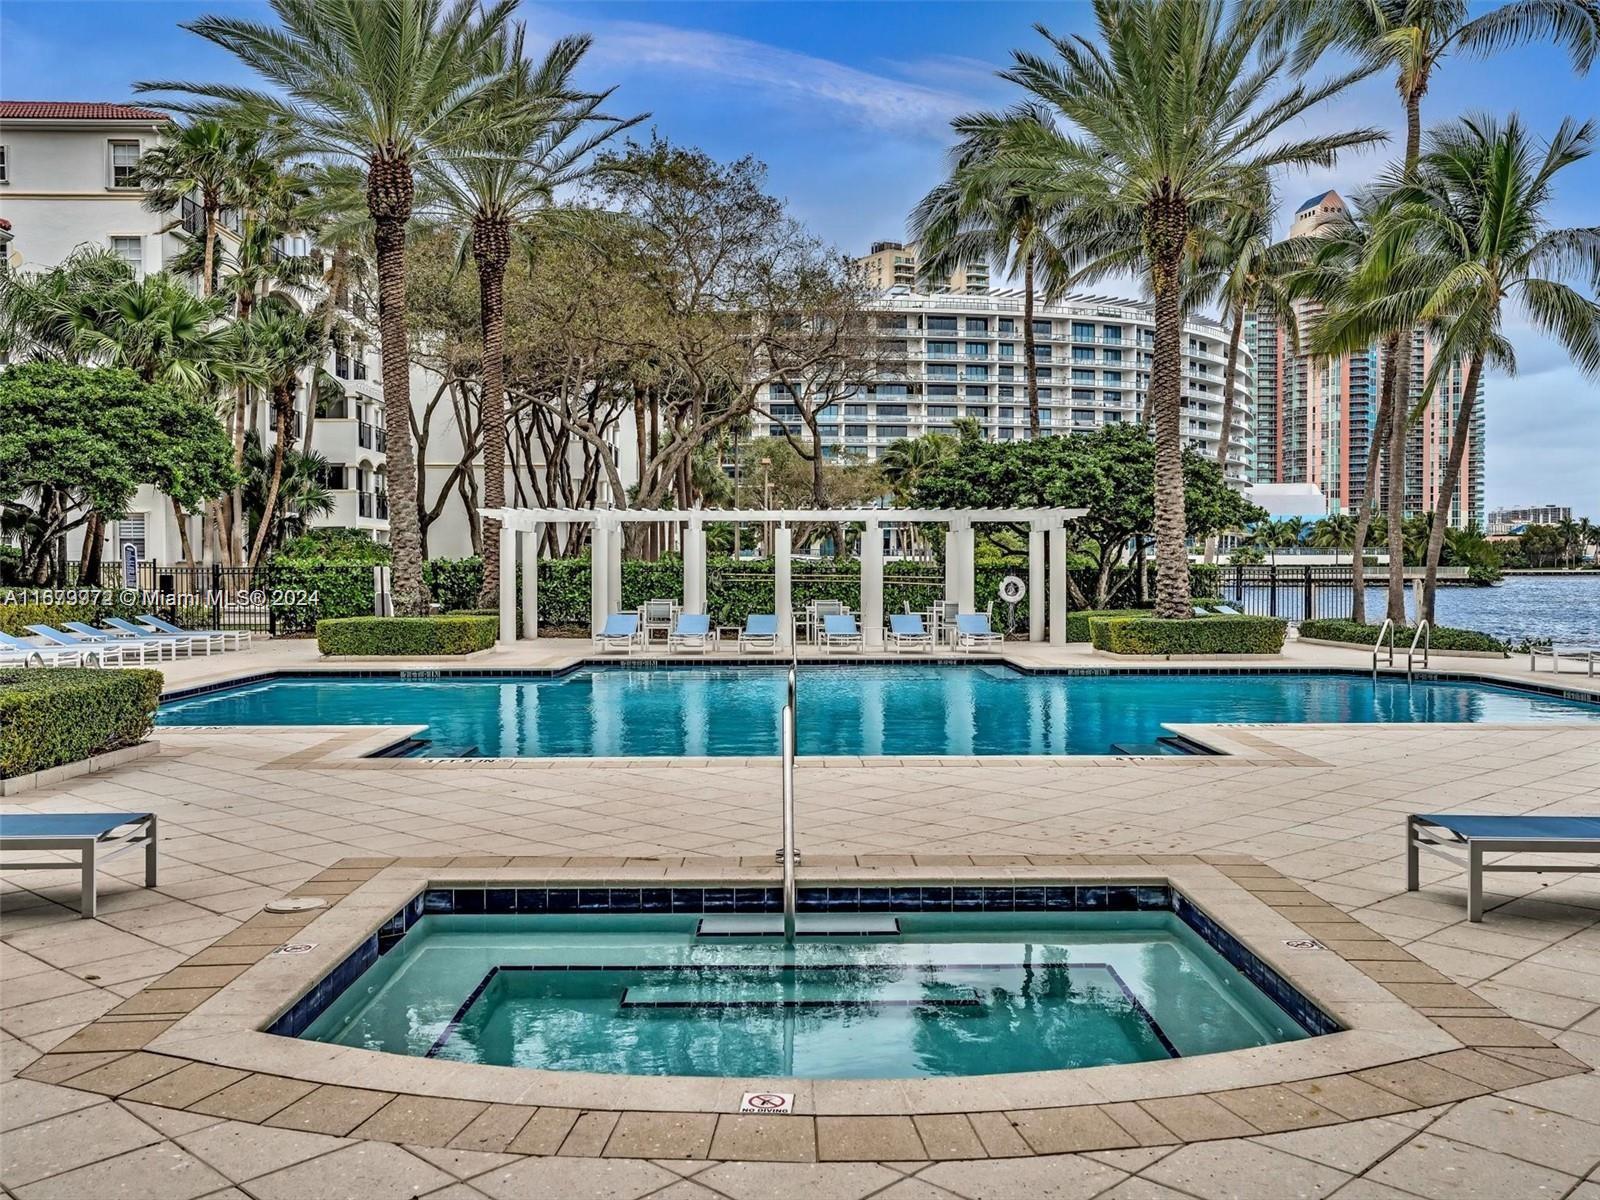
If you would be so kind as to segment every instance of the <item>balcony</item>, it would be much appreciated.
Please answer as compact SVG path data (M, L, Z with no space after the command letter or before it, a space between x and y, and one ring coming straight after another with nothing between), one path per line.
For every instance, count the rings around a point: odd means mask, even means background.
M386 430L363 421L357 421L357 443L363 449L373 450L381 453L386 452Z
M357 512L360 517L379 520L388 520L388 508L386 492L381 491L373 492L357 492Z

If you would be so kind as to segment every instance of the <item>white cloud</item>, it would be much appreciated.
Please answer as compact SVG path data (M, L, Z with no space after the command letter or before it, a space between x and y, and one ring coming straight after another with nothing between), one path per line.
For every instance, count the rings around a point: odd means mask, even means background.
M648 22L618 20L589 22L596 37L588 61L616 69L656 68L726 81L759 95L796 105L825 106L830 119L841 119L876 130L944 138L950 118L977 105L971 97L958 91L936 88L862 70L829 60L733 35ZM555 13L544 13L554 23L562 19Z

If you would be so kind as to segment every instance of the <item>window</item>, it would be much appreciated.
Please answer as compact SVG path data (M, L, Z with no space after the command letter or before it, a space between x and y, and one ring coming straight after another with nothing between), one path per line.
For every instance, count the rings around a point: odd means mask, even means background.
M926 368L926 376L930 379L946 379L953 380L957 378L957 366L953 363L929 363Z
M852 425L845 426L845 436L848 438L854 438L865 439L868 435L868 429L866 425Z
M1035 357L1037 362L1047 362L1052 361L1053 357L1052 347L1045 345L1040 345L1035 348Z
M1073 411L1073 421L1077 424L1095 424L1095 414L1093 410L1077 409Z
M1035 338L1049 338L1052 333L1051 321L1045 320L1035 320L1033 324L1033 330Z
M957 319L953 317L930 316L927 320L927 330L931 333L957 333Z
M9 156L8 149L5 145L0 145L0 184L4 184L9 182Z
M142 277L144 264L144 254L143 239L138 236L111 236L110 247L113 253L126 262L132 269L136 277Z
M140 154L140 144L136 141L111 141L110 146L110 186L114 188L135 188L139 186L138 173Z
M1011 343L1001 343L998 347L998 354L1001 359L1014 359L1016 347Z
M964 368L963 378L970 380L988 380L988 366L980 364L969 364Z
M1121 371L1104 371L1102 378L1102 382L1107 385L1115 385L1120 386L1122 382L1122 375ZM1077 373L1074 372L1075 379Z
M880 404L877 408L877 415L880 420L887 417L903 418L907 416L907 405L892 405Z
M982 343L967 342L964 347L965 356L969 358L987 358L988 348L986 344Z
M975 406L968 404L966 411L966 415L971 418L982 420L987 420L988 416L988 408L984 406Z
M1093 341L1095 337L1095 328L1092 324L1074 321L1072 325L1072 338L1076 341Z
M1000 407L998 416L1001 421L1010 421L1014 420L1014 409L1010 407Z
M1008 365L1002 365L998 367L998 379L1005 381L1014 379L1015 367Z
M908 426L887 426L879 425L878 430L879 440L886 439L892 440L908 437Z
M127 546L135 547L137 559L143 560L146 556L146 514L138 513L125 515L117 523L119 554L125 554Z
M1011 318L998 318L998 332L1003 335L1012 335L1015 331L1015 321Z
M986 318L967 317L965 327L967 334L986 333L988 328L988 323Z
M1071 381L1074 383L1093 383L1095 379L1094 370L1074 368L1071 372Z
M967 386L966 392L967 398L987 399L988 395L988 386L980 385Z
M927 344L927 353L929 357L954 357L956 353L956 342L930 341Z
M1037 367L1035 374L1036 380L1041 381L1052 381L1052 368L1047 366Z
M929 404L927 410L927 416L929 420L953 420L957 414L957 409L955 405L941 405Z
M851 404L844 407L844 416L846 419L853 418L865 418L868 414L866 406L861 404Z
M1104 356L1103 361L1109 364L1120 364L1122 361L1122 354L1121 350L1115 349L1107 349L1103 352Z
M1076 402L1084 402L1091 403L1094 401L1095 395L1092 390L1082 389L1072 389L1071 394L1072 400Z
M1082 362L1094 362L1094 350L1090 347L1073 347L1073 361Z
M956 398L959 389L954 384L929 384L926 388L926 395L929 400L937 398Z

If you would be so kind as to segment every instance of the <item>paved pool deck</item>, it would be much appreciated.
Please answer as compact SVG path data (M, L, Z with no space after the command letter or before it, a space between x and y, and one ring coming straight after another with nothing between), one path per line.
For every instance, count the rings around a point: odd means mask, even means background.
M334 1088L280 1120L209 1100L234 1081L183 1067L194 1101L175 1107L160 1088L136 1098L144 1054L108 1049L99 1088L46 1070L84 1029L140 1022L111 1012L196 955L247 942L264 905L349 860L538 858L596 871L639 859L763 861L776 842L776 776L770 764L680 762L431 769L400 760L360 771L318 752L335 730L161 730L158 755L5 800L5 812L148 808L163 820L162 886L141 889L134 863L118 859L102 883L99 919L77 920L75 875L34 872L0 877L0 1193L21 1200L91 1197L369 1198L670 1197L674 1200L786 1196L927 1198L1042 1197L1564 1197L1600 1197L1600 875L1491 875L1487 921L1467 924L1463 880L1445 864L1426 860L1423 892L1404 893L1401 818L1410 811L1600 812L1600 729L1402 726L1254 726L1247 735L1271 752L1224 759L915 764L803 763L798 776L802 845L817 868L903 856L998 869L1030 856L1240 856L1257 860L1462 989L1505 1013L1577 1065L1547 1080L1528 1062L1467 1087L1446 1068L1392 1080L1373 1115L1300 1130L1282 1103L1244 1112L1200 1106L1173 1115L1179 1134L1143 1124L1121 1148L1058 1154L1048 1137L1018 1126L844 1116L829 1135L851 1161L775 1163L665 1127L642 1128L582 1110L544 1153L509 1153L540 1115L500 1142L438 1137L451 1113L388 1110L377 1134L360 1097ZM175 689L275 669L323 669L310 642L284 641L167 670ZM554 666L582 652L574 643L543 640L478 657L468 667ZM1363 667L1369 654L1290 643L1283 665ZM1433 668L1531 681L1525 662L1434 657ZM1086 648L1007 647L1017 662L1104 667ZM986 1158L965 1157L951 1148L987 1133ZM1593 682L1569 670L1560 687L1600 695Z

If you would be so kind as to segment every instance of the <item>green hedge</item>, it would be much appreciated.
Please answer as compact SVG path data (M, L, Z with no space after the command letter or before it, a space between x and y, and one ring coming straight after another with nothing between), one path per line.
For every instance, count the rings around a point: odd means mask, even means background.
M1288 622L1270 617L1220 615L1177 620L1148 617L1090 617L1091 639L1096 649L1111 653L1133 655L1217 655L1240 654L1267 655L1281 653Z
M452 615L421 617L358 617L320 620L317 624L318 645L323 654L353 656L462 655L489 648L495 643L498 627L497 617Z
M0 778L17 776L81 760L143 740L150 732L162 685L162 673L152 670L52 668L0 670Z
M1299 622L1299 630L1301 637L1330 641L1375 645L1382 625L1363 624L1341 619L1318 619ZM1483 632L1445 627L1431 627L1429 636L1432 649L1444 651L1476 651L1505 654L1506 644ZM1402 627L1395 630L1395 642L1398 647L1409 647L1415 635L1415 628Z
M1091 618L1114 618L1118 617L1135 618L1149 615L1149 610L1125 609L1110 609L1106 610L1086 610L1068 613L1066 617L1066 642L1091 642Z

